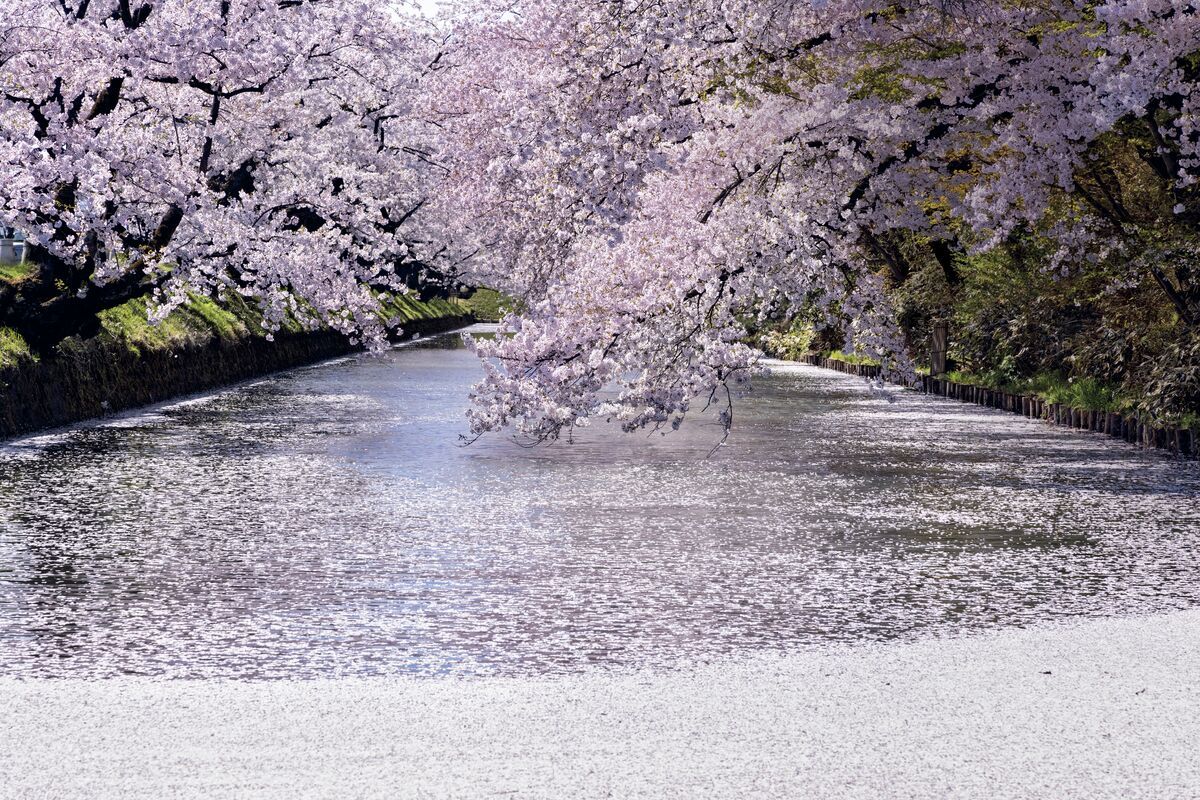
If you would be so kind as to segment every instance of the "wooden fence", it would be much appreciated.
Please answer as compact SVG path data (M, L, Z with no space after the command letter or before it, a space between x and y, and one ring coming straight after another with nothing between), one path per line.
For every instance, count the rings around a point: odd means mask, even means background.
M985 387L959 383L929 376L920 376L920 386L914 388L929 394L998 409L1063 426L1103 434L1145 447L1165 450L1189 457L1200 456L1195 434L1191 429L1171 426L1160 427L1145 422L1136 415L1074 408L1062 403L1050 403L1037 396L1014 394ZM804 363L868 378L885 378L881 366L850 363L817 355L807 355L800 360Z

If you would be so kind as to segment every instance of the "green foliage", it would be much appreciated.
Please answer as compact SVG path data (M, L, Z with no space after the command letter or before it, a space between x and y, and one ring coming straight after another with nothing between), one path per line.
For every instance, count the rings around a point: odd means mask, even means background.
M1073 407L1096 411L1110 411L1127 410L1124 403L1120 401L1118 391L1111 386L1106 385L1093 378L1085 378L1073 381L1064 379L1059 376L1039 376L1030 382L1031 393L1038 395L1048 402L1065 404Z
M1114 257L1070 265L1064 274L1048 270L1053 251L1035 232L1025 231L985 253L956 256L953 283L937 260L914 245L910 252L911 270L900 283L892 281L889 292L899 320L918 361L928 357L933 320L950 319L951 379L1019 393L1036 394L1048 400L1095 410L1138 410L1155 421L1175 421L1200 408L1200 346L1144 266ZM1175 237L1163 235L1162 241L1146 245L1145 251L1159 253L1158 263L1183 263L1186 249Z
M1146 365L1144 394L1138 408L1147 413L1154 414L1160 409L1178 409L1177 413L1168 416L1186 424L1190 420L1193 424L1200 423L1200 333L1193 332L1188 337L1171 342L1158 357Z
M35 359L23 337L15 331L6 327L0 327L0 369L12 367Z
M919 361L928 358L934 320L950 321L950 366L971 382L1016 391L1033 391L1053 400L1089 408L1135 410L1158 423L1192 419L1200 413L1200 231L1192 195L1181 194L1169 184L1155 128L1175 124L1174 112L1160 107L1152 117L1127 117L1093 143L1073 178L1073 190L1057 192L1044 219L1020 227L984 252L974 248L982 243L948 213L951 198L971 183L959 181L963 175L977 174L985 158L967 139L957 144L955 179L947 181L945 197L921 199L929 221L939 227L953 258L936 258L933 243L909 232L890 231L863 237L863 252L876 264L909 345ZM1069 229L1095 228L1108 246L1086 248L1059 262L1049 233L1057 226ZM864 76L864 85L881 94L888 85L886 77Z
M1028 377L1013 377L1012 373L1000 370L975 373L956 370L947 374L947 379L958 383L979 386L1010 393L1037 396L1049 403L1059 403L1082 409L1098 411L1129 411L1131 404L1123 398L1116 387L1101 382L1093 378L1071 379L1057 373L1045 372Z
M786 330L769 330L760 336L759 345L763 351L775 357L790 360L796 360L810 352L815 334L812 324L798 321Z
M841 350L833 350L828 353L828 358L845 362L851 364L856 364L874 366L879 365L879 361L855 354L849 354Z

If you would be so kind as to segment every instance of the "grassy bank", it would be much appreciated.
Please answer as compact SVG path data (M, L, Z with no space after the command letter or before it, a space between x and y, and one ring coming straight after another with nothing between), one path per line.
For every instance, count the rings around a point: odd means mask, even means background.
M280 330L268 332L256 307L239 299L221 304L197 296L155 325L149 321L145 299L138 299L101 313L99 333L89 338L69 337L47 354L35 354L16 330L0 327L0 438L57 426L243 380L348 353L357 348L344 336L328 329L306 330L297 320L287 320ZM380 314L398 320L406 334L438 332L467 324L473 320L467 303L454 299L417 300L414 296L396 296L385 301Z
M518 305L513 299L495 290L486 288L479 288L462 301L471 312L477 322L498 322L511 310L519 310Z
M252 338L268 338L260 314L252 305L238 298L219 304L209 298L196 297L155 325L149 321L146 300L137 299L100 314L101 332L90 340L71 337L60 345L56 354L69 355L84 349L125 350L135 355L230 343ZM494 290L481 288L466 298L418 300L415 295L392 295L380 308L384 317L399 320L401 327L426 320L468 316L479 322L498 322L515 304L510 298ZM0 326L0 371L39 361L18 331ZM27 265L0 265L0 281L18 281L28 273ZM304 330L296 320L288 319L280 334L300 334Z
M1039 369L1024 368L1014 358L1000 358L992 367L986 358L959 361L943 378L954 383L984 388L992 391L1038 398L1042 401L1087 411L1136 415L1159 425L1168 425L1200 430L1200 410L1183 403L1167 406L1154 402L1153 391L1157 385L1121 379L1111 374L1096 373L1088 374L1068 358L1071 369L1045 366ZM829 340L841 338L826 331L819 334L809 321L798 319L784 325L758 332L750 342L770 356L792 360L801 360L813 355L854 365L877 366L878 361L830 345ZM972 341L969 328L958 331L961 340ZM929 375L928 364L916 367L918 374ZM918 348L918 352L925 352L929 347Z
M1042 373L1028 378L1012 380L986 373L979 374L955 370L945 376L953 382L968 384L1010 393L1036 396L1047 402L1064 404L1077 408L1094 411L1131 412L1136 410L1136 402L1131 398L1122 397L1119 389L1102 383L1093 378L1071 379L1054 373Z
M1094 378L1074 378L1050 372L1043 372L1027 378L1017 378L992 372L973 372L953 369L943 377L950 382L983 388L996 392L1036 397L1047 403L1059 404L1087 411L1133 414L1139 412L1139 399L1122 390L1119 386L1105 383ZM822 357L847 363L876 366L879 362L862 356L849 354L838 349L817 353ZM1157 421L1194 429L1200 429L1200 414L1179 414L1166 419L1154 419ZM798 355L767 351L772 355L798 360ZM928 368L918 368L919 374L928 375Z
M304 328L294 319L286 320L281 330L272 334L264 329L261 315L252 305L239 298L221 305L208 298L196 297L158 323L150 322L145 299L136 299L100 313L101 331L92 339L68 338L57 347L53 357L67 357L91 350L123 350L135 355L178 351L191 348L228 344L249 339L269 340L280 334L302 335ZM469 315L471 311L467 302L457 299L434 299L422 302L412 296L394 295L381 307L385 317L399 319L402 326L425 320ZM39 361L19 333L9 328L0 327L0 371Z
M0 262L0 280L10 282L19 280L27 276L32 273L33 269L32 265L26 262L14 263Z

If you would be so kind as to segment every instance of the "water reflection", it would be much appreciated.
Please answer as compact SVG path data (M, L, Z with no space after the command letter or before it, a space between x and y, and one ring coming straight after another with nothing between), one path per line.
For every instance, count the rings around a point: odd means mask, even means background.
M625 436L602 425L586 430L576 444L530 450L498 437L459 447L464 397L479 368L453 337L441 337L386 354L305 369L215 396L0 448L0 665L6 674L284 677L332 675L561 672L603 666L663 665L764 648L785 649L827 642L943 634L1076 615L1126 614L1192 606L1200 599L1200 472L1195 465L983 409L904 394L889 404L852 378L801 367L781 368L742 403L732 439L709 457L718 432L702 419L669 436Z

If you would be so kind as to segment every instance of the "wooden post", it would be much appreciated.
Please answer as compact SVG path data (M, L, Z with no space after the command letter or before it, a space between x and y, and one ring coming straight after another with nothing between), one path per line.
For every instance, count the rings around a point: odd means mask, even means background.
M940 375L945 374L947 367L948 335L948 323L944 321L934 323L932 338L932 344L930 356L930 370L932 375Z

